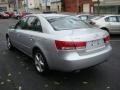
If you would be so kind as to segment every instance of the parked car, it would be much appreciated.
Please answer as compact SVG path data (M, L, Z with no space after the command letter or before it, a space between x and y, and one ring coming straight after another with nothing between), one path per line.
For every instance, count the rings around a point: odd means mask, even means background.
M96 16L89 14L80 14L76 16L79 18L80 18L80 20L90 23L90 20Z
M0 12L0 18L9 18L9 15L4 12Z
M43 14L53 14L53 13L57 14L57 11L43 11Z
M10 16L8 17L13 17L13 14L15 13L8 11L6 12L4 12Z
M27 15L31 14L33 13L29 12L23 11L21 15L21 18Z
M13 18L18 19L22 18L21 17L21 13L16 11L14 11Z
M109 34L108 32L104 30L100 30L99 28L93 28L87 24L82 21L80 21L78 17L73 16L56 14L33 14L23 17L17 24L10 27L7 34L6 35L7 45L9 50L11 50L15 47L17 48L29 56L34 59L36 70L39 72L43 74L47 72L49 70L60 70L70 72L68 71L73 71L92 66L106 61L109 57L112 48L109 42L110 41Z
M91 23L95 25L96 26L97 26L102 29L107 31L111 34L120 34L120 15L103 15L101 16L96 17L92 19L91 18Z

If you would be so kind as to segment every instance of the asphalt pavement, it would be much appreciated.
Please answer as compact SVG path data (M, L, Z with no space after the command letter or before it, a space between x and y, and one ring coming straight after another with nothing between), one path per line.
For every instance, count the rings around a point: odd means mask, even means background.
M111 44L113 48L111 56L108 61L102 64L98 65L97 66L81 70L79 73L69 73L57 71L50 71L52 72L45 76L43 76L37 73L33 63L32 59L27 56L21 52L17 50L11 51L8 50L6 46L5 35L9 26L14 24L16 21L12 19L0 19L0 90L120 90L120 35L112 35L111 38Z

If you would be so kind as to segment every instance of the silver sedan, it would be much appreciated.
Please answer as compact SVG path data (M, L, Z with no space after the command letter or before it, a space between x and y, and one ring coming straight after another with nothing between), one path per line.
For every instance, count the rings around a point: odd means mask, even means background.
M33 14L23 17L17 24L10 27L7 34L6 35L7 45L9 50L11 50L15 47L29 56L32 57L35 63L36 70L42 74L54 69L54 70L69 71L79 70L85 68L96 65L105 61L109 58L110 53L112 49L110 44L109 42L110 40L108 32L103 30L99 30L98 28L92 27L85 23L79 20L79 18L73 16L56 14Z

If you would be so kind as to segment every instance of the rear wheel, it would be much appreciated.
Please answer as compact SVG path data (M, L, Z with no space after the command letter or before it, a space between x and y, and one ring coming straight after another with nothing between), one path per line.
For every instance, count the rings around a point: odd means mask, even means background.
M49 71L47 63L44 56L43 55L40 50L38 50L34 52L34 59L36 70L41 74L45 74Z
M20 18L20 16L17 16L18 21Z
M11 42L9 37L5 38L7 39L7 48L10 50L14 49L13 48L13 46Z
M100 29L107 31L109 33L110 33L108 29L103 27L103 28Z

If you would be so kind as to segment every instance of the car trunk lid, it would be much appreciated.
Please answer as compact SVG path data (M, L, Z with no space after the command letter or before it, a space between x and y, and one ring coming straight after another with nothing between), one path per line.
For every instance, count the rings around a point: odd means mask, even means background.
M86 46L83 48L78 48L80 47L76 48L76 51L80 54L86 54L84 53L88 54L87 53L95 51L105 47L104 38L106 37L107 33L104 32L106 31L100 30L96 30L96 28L86 28L88 29L83 29L73 30L71 38L73 41L74 42L86 42Z

